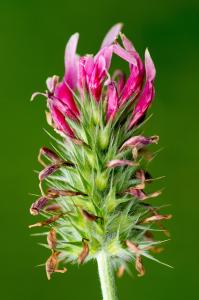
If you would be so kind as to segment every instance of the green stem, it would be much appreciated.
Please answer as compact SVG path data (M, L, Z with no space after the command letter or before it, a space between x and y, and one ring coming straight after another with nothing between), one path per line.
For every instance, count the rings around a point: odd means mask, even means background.
M101 251L98 256L97 259L99 276L101 285L103 300L118 300L117 294L116 292L115 281L113 271L111 266L110 259L104 251Z

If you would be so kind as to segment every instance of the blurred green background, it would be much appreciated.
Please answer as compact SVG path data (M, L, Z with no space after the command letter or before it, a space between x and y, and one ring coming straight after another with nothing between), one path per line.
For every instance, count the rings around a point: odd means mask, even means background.
M67 274L54 276L53 280L48 282L43 268L35 268L36 265L44 262L49 252L36 244L37 238L31 237L27 225L35 221L29 214L29 207L33 197L28 193L38 193L38 180L33 170L38 169L37 156L38 150L41 146L49 143L49 138L42 129L47 127L44 114L45 102L40 99L32 104L28 101L33 91L44 91L46 77L54 74L63 75L63 54L66 41L73 32L80 31L79 53L96 52L106 31L116 22L121 21L125 24L124 31L133 41L138 51L143 54L145 47L149 47L157 68L156 91L156 99L152 108L154 115L147 126L147 133L161 135L160 146L165 148L150 167L155 176L166 175L166 179L161 185L166 188L160 202L172 204L167 210L172 212L175 218L167 223L172 233L172 239L166 246L166 251L160 257L174 266L174 271L152 262L145 261L147 272L144 278L131 278L126 275L117 283L121 300L140 299L157 300L193 298L198 287L198 260L199 256L198 225L198 216L199 202L197 198L199 141L198 136L198 122L199 100L198 96L199 80L199 2L178 0L156 1L109 0L91 1L14 0L7 0L0 3L0 54L1 141L1 249L0 296L2 300L21 299L89 299L101 299L100 291L95 263L90 263L80 268L71 266Z

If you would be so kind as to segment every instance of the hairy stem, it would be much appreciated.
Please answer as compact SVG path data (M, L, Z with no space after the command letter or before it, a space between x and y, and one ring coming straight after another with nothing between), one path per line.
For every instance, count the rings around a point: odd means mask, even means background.
M111 266L110 259L104 251L101 251L97 258L98 268L100 281L103 299L104 300L118 300L117 294L116 291L115 281L113 271Z

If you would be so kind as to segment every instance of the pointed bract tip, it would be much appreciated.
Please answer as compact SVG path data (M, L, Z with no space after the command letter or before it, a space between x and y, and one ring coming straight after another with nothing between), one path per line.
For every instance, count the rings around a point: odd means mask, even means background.
M148 48L146 48L145 53L145 63L146 75L146 79L149 81L153 81L155 79L156 71L154 63L149 52Z
M66 45L65 52L65 59L68 55L70 56L71 54L75 54L77 46L77 45L79 38L79 33L74 33L69 39Z
M111 45L116 39L120 32L123 26L123 24L122 23L118 23L116 24L112 27L111 28L106 35L102 43L101 48L107 47Z

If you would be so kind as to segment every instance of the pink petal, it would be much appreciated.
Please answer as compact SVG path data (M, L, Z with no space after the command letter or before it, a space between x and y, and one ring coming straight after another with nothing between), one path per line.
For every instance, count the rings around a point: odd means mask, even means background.
M121 36L122 42L125 49L130 52L131 51L136 51L131 41L122 33Z
M155 67L149 52L147 48L145 51L145 62L146 76L146 80L152 82L154 81L156 73Z
M73 89L76 87L77 83L78 62L78 59L76 54L76 50L79 37L79 35L78 33L74 33L70 38L66 46L65 53L65 74L64 78L66 82L67 82L71 89Z
M57 109L55 105L51 104L50 106L50 110L56 129L62 132L72 138L74 138L74 134L73 132L67 123L63 114Z
M107 122L111 119L113 119L118 109L118 95L117 90L114 83L110 83L112 84L109 84L107 93L108 97L107 110Z
M89 56L84 57L85 62L84 66L85 64L85 70L88 77L89 77L91 76L95 65L94 63L94 59L92 55L87 55Z
M142 83L144 76L144 67L141 59L139 55L136 51L133 45L130 40L127 39L125 35L122 34L121 36L124 47L126 51L134 57L136 61L136 65L132 64L130 64L130 75L126 83L122 92L120 101L120 105L122 105L133 96L134 96L134 100L133 98L132 101L135 100L135 99L140 92L141 91Z
M113 52L120 57L129 63L133 65L137 66L137 61L132 53L128 52L127 50L123 48L118 44L114 44L113 47Z
M119 24L114 25L108 32L105 37L102 43L101 48L102 48L106 47L110 45L114 42L122 28L123 24L121 23L117 23Z
M94 67L94 60L93 56L89 55L83 57L80 57L79 61L78 76L78 89L83 99L84 95L84 91L85 89L88 93L88 80L90 77L93 71Z

